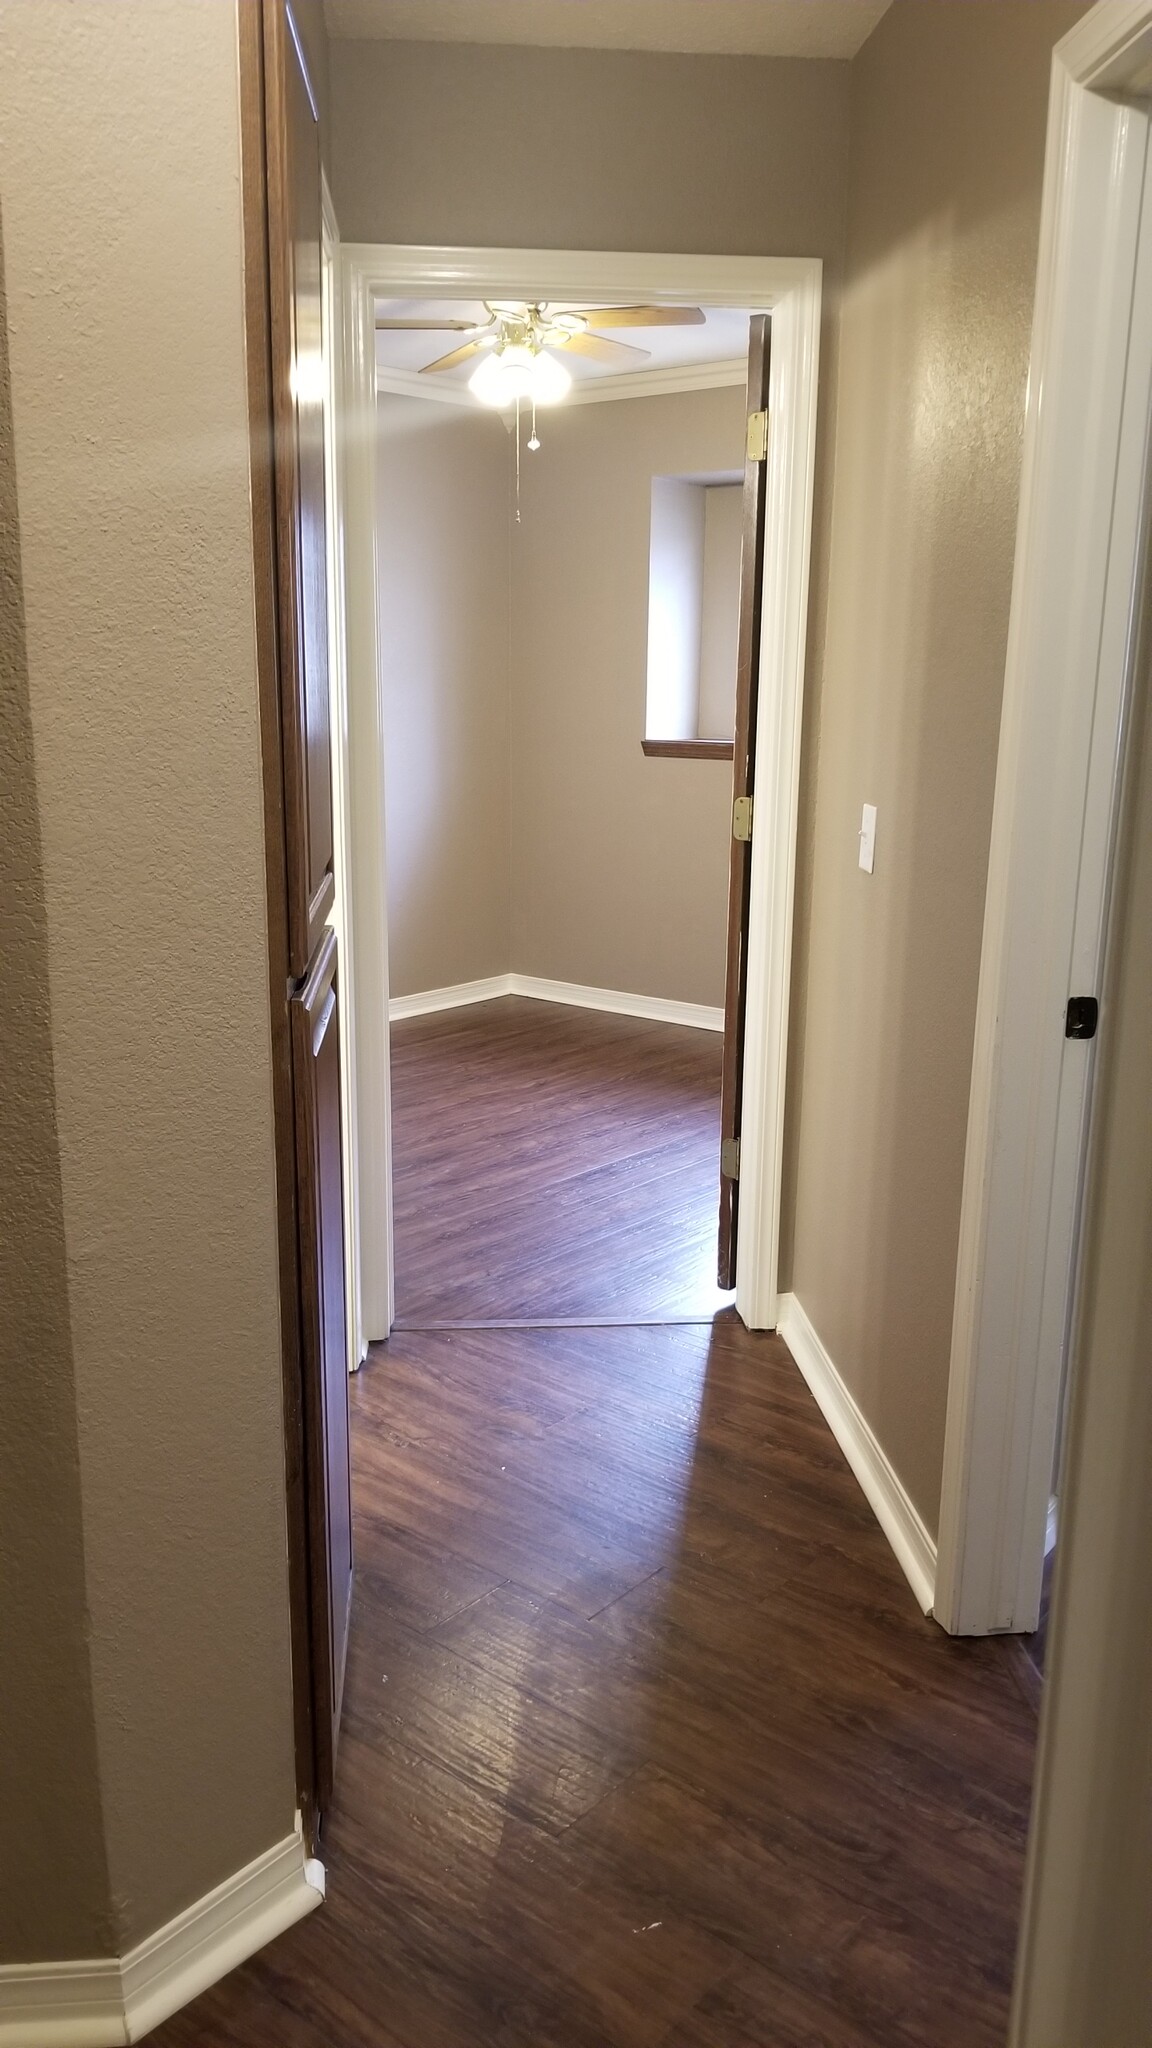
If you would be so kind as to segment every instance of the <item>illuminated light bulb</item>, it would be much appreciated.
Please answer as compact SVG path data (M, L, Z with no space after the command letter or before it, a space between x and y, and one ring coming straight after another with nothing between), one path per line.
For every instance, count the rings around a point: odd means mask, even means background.
M571 387L571 375L554 357L519 343L509 343L484 359L469 380L469 388L480 402L498 408L514 403L517 399L530 400L540 406L555 404L565 397Z
M495 407L501 407L531 395L534 361L532 351L520 344L509 344L491 355L487 355L469 380L469 388L480 402Z

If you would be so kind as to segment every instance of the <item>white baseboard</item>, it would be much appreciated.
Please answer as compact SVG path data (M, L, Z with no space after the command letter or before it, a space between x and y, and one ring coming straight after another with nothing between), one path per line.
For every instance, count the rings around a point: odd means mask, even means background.
M724 1025L724 1008L695 1004L512 973L390 999L389 1012L391 1021L465 1006L511 995L553 1003L721 1032Z
M781 1295L777 1328L806 1381L877 1518L925 1615L932 1613L935 1593L936 1545L895 1470L794 1293Z
M0 1965L0 2041L7 2048L121 2048L129 2042L119 1960L47 1963L42 1965Z
M390 1021L466 1006L510 995L513 991L511 975L506 974L392 998L388 1004Z
M0 1966L0 2043L6 2048L127 2048L321 1903L324 1892L324 1866L306 1859L298 1830L249 1864L119 1959Z
M721 1032L724 1027L724 1007L715 1007L513 974L511 993L556 1004L585 1008L661 1022Z

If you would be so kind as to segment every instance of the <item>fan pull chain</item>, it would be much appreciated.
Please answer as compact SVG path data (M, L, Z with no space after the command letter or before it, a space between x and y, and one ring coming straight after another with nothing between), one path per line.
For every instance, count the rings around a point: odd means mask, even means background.
M519 393L516 399L515 432L516 452L516 523L521 524L520 494L521 490L521 480L520 465L521 461L520 444L521 428L520 424L521 404Z
M536 423L536 403L534 395L532 401L531 436L527 444L529 451L536 452L541 446L537 432Z

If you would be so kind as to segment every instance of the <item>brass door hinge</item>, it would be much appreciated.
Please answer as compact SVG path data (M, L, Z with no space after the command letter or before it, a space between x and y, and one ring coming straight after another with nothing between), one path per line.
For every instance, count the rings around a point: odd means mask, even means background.
M740 1138L729 1138L722 1141L721 1154L721 1177L734 1181L739 1180L740 1156Z
M735 798L733 805L732 824L732 838L739 842L750 842L752 837L753 813L753 799L750 795Z
M748 415L746 452L748 461L758 462L765 460L768 452L768 414L766 410L752 412Z

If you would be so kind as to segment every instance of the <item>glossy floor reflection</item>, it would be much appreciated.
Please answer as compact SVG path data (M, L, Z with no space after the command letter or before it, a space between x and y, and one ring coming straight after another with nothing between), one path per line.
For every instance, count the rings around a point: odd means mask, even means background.
M919 1614L891 1553L783 1345L723 1315L714 1327L408 1333L374 1353L353 1390L359 1574L338 1795L326 1845L329 1903L155 2034L162 2048L824 2048L998 2048L1004 2042L1035 1725L1000 1642L953 1643Z

